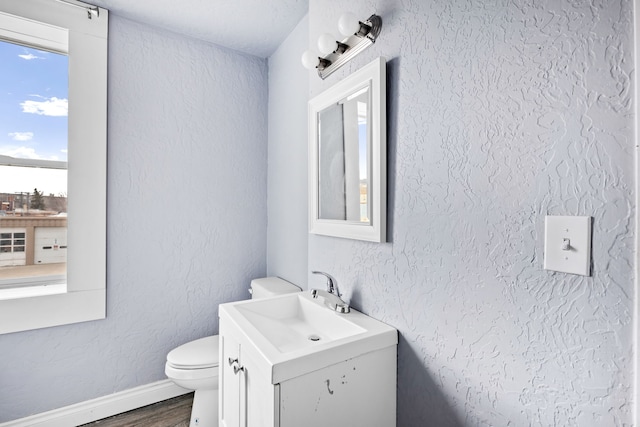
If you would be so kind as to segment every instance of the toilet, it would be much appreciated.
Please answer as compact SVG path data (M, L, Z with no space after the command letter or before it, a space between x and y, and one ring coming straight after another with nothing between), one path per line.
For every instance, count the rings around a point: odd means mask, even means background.
M219 345L218 334L186 343L168 352L165 368L165 374L176 384L186 389L195 390L190 423L190 427L218 427L218 369ZM275 277L252 279L249 291L253 299L268 297L302 291L299 287L283 279Z

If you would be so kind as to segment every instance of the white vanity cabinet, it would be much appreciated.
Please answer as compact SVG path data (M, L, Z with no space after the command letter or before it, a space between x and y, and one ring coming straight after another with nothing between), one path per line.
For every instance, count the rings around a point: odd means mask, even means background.
M356 427L394 427L396 422L396 379L397 331L387 326L376 339L366 340L368 334L363 327L361 340L347 339L315 343L300 349L284 350L275 346L248 323L232 308L241 302L220 305L220 361L219 410L221 427L325 427L329 425ZM292 331L282 327L283 338L291 335ZM353 310L351 319L366 316Z

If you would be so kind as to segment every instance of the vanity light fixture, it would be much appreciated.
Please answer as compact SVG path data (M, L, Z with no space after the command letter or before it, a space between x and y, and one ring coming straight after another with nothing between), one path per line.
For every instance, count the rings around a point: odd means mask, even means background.
M380 16L374 14L364 21L359 21L352 13L345 13L340 18L338 22L338 29L346 38L341 41L336 41L332 35L327 33L321 35L318 40L318 49L323 56L318 56L313 50L306 50L303 54L301 59L304 66L308 69L316 68L319 76L324 79L341 67L358 54L375 42L381 30L382 24L382 20Z

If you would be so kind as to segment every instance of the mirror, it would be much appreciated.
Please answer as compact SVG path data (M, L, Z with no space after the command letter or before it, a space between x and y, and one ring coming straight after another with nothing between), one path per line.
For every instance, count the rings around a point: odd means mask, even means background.
M370 87L365 88L329 106L318 113L319 169L318 186L319 207L318 218L323 219L369 223L368 200L368 141L368 127L370 111Z
M383 58L379 58L341 81L309 102L309 133L310 233L378 242L386 241L386 63Z

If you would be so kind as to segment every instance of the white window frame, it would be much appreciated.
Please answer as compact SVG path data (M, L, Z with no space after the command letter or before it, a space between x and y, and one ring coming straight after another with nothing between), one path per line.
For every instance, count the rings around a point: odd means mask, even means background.
M94 8L92 13L80 6L85 4L71 0L60 2L46 0L0 0L0 15L24 18L23 28L6 28L11 19L0 19L0 37L11 38L6 35L13 32L16 37L22 33L22 42L38 46L37 39L48 37L29 34L29 20L68 30L69 82L68 143L68 236L67 283L66 290L46 296L47 289L31 289L33 295L0 293L0 334L16 332L106 318L106 164L107 118L107 58L108 10Z

